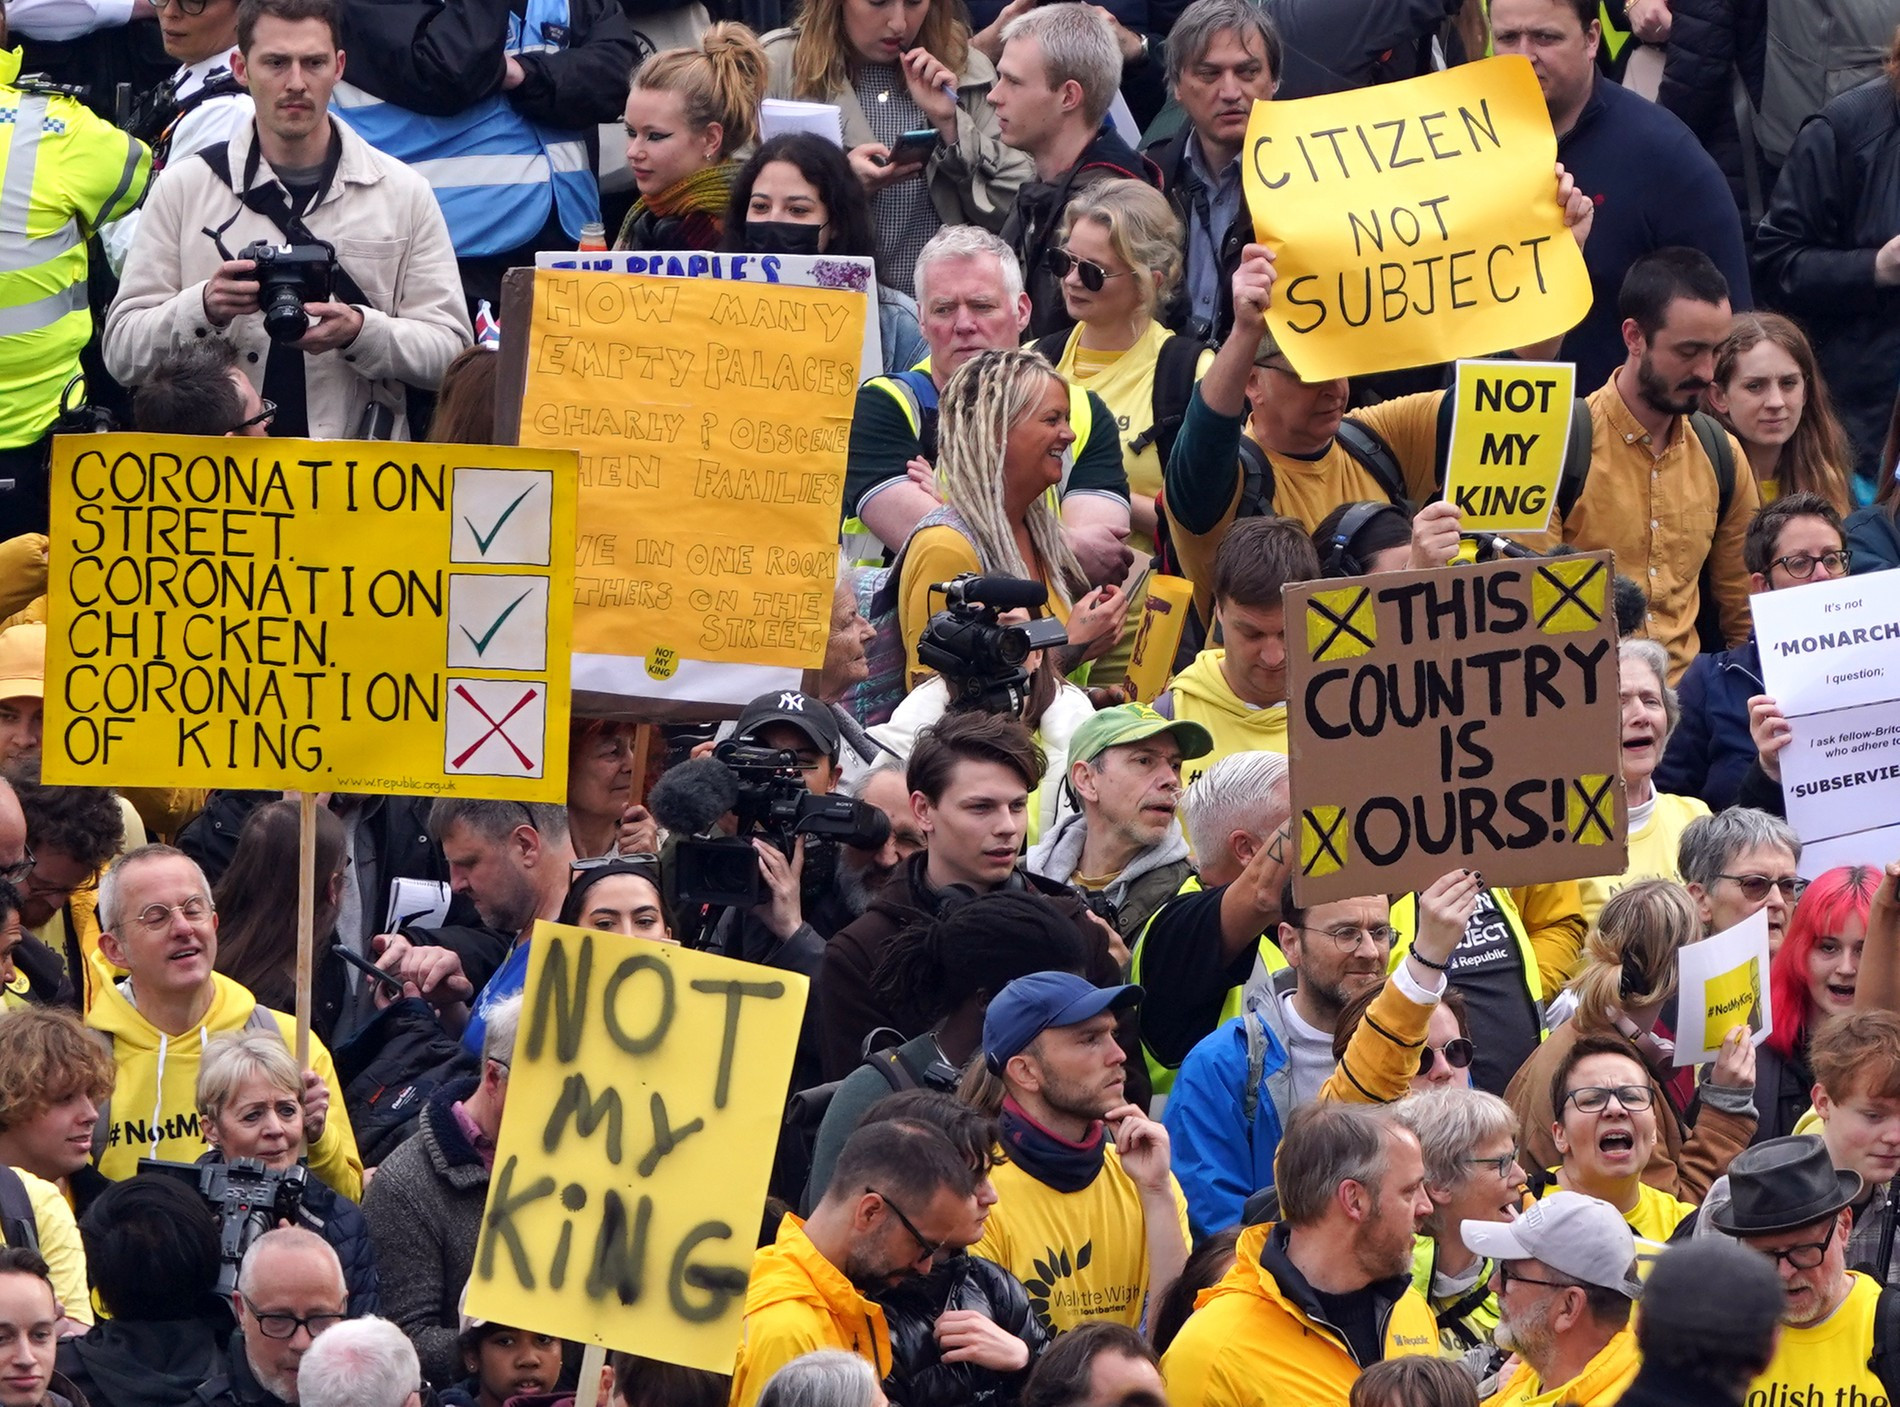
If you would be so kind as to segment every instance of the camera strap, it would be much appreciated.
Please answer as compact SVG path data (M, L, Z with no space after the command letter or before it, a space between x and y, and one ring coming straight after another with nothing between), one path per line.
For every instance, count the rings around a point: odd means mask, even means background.
M245 207L269 220L288 243L307 244L319 240L305 225L287 190L277 180L256 184L261 154L254 138L247 156L241 185L232 179L227 145L214 144L196 153ZM261 396L279 406L271 432L282 437L303 437L309 434L304 354L296 348L273 340L269 348ZM316 189L306 208L314 211L327 193L340 162L343 141L333 118L330 141ZM333 295L340 302L368 306L370 301L340 260L334 264Z

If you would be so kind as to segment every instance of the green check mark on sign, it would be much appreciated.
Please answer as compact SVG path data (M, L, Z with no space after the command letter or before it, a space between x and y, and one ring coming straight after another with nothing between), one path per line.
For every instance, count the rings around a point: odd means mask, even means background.
M514 512L533 491L535 485L531 483L502 513L488 534L484 536L465 515L464 520L476 542L481 554L485 556L489 548Z
M487 646L511 615L531 593L531 589L525 591L506 607L490 627L479 639L465 626L460 627L471 642L478 656L483 655Z

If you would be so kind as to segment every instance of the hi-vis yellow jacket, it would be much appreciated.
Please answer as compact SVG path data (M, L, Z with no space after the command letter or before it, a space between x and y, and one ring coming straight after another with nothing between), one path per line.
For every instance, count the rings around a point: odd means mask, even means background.
M0 448L20 447L40 438L56 418L63 388L79 368L77 359L93 328L87 300L87 241L100 225L129 213L140 201L151 176L151 156L144 144L102 121L73 97L19 85L21 52L0 50Z
M1235 1263L1224 1278L1199 1296L1196 1307L1160 1364L1172 1407L1347 1407L1352 1382L1366 1365L1358 1363L1339 1332L1320 1318L1307 1290L1296 1300L1273 1271L1272 1262L1284 1263L1284 1235L1273 1237L1278 1227L1254 1225L1241 1233ZM1430 1308L1404 1277L1372 1285L1384 1358L1438 1352L1438 1330Z

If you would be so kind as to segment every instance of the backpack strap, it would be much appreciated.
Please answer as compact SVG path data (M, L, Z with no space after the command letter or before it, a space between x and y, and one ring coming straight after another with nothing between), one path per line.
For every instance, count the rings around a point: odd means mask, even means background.
M4 1234L5 1244L11 1248L38 1251L40 1247L36 1216L24 1181L12 1167L0 1163L0 1233Z
M1900 1392L1900 1290L1883 1284L1878 1295L1873 1324L1873 1345L1868 1367L1882 1383L1889 1402L1894 1402L1896 1392Z
M1029 349L1041 355L1053 365L1059 362L1073 331L1072 328L1049 334L1032 342Z
M1129 442L1129 449L1138 455L1152 443L1164 467L1169 458L1188 409L1205 345L1197 339L1176 333L1163 342L1158 353L1151 384L1152 426Z
M1718 526L1726 516L1732 503L1736 486L1736 464L1727 430L1711 414L1697 410L1689 416L1690 426L1711 463L1717 480L1719 501L1717 517Z
M1243 432L1239 442L1239 462L1242 473L1242 486L1236 519L1274 513L1277 484L1275 473L1265 449Z
M1392 450L1377 434L1359 422L1346 418L1340 422L1336 435L1338 443L1357 462L1372 475L1391 502L1411 515L1414 510L1406 495L1403 472Z

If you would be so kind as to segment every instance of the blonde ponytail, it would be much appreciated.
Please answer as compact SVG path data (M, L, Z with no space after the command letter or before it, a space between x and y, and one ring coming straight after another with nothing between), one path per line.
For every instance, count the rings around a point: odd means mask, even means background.
M701 130L716 122L722 133L717 159L723 160L756 141L759 129L759 109L768 87L768 59L753 30L738 22L719 22L708 27L697 46L664 51L643 63L633 74L633 88L674 93L681 97L688 125Z

